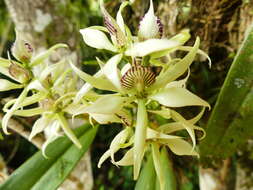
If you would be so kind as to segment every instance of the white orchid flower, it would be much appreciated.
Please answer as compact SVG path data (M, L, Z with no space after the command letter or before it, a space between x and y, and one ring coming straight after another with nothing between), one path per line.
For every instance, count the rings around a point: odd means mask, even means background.
M155 58L164 56L164 51L166 55L170 51L182 45L189 39L190 35L188 30L183 30L180 34L175 36L170 39L161 38L163 31L163 27L160 20L154 14L153 2L150 0L150 8L141 21L138 33L138 37L132 35L128 27L125 25L124 20L121 14L123 10L129 3L127 2L122 3L117 14L116 19L110 16L110 15L106 10L103 3L103 0L100 0L100 5L102 13L104 17L106 27L97 26L93 26L79 30L82 35L85 43L89 46L98 49L103 49L111 51L115 53L122 53L126 56L133 57L141 57L155 54ZM106 34L110 33L111 40L109 40ZM163 54L159 55L156 54L157 52L161 53L162 50Z
M158 38L162 37L163 31L163 27L161 22L160 19L157 18L154 13L153 2L154 1L150 0L150 6L148 11L144 16L140 23L138 34L139 38L144 39Z
M101 95L103 102L99 104L100 98L91 104L93 112L86 105L76 114L81 114L85 113L92 114L106 114L117 115L117 112L122 108L131 106L131 102L137 104L137 120L135 126L135 131L131 153L133 155L134 179L138 178L139 173L142 161L148 141L152 139L159 139L160 144L168 146L175 154L182 155L197 155L196 151L194 150L196 143L194 130L202 130L186 120L176 112L170 109L169 114L164 112L168 110L153 110L153 114L167 114L167 117L171 117L175 122L179 122L180 128L177 130L187 130L192 140L193 145L190 145L189 143L178 137L172 136L172 138L165 133L160 137L158 136L161 132L151 131L151 137L150 134L150 128L148 128L149 123L147 115L149 111L146 107L149 101L156 101L161 105L171 109L176 107L195 106L210 107L208 103L192 93L185 88L185 84L189 76L189 72L185 79L177 81L174 80L186 72L193 61L198 52L199 44L199 40L197 37L195 44L183 58L178 60L175 64L170 65L168 68L164 67L158 76L149 66L143 66L136 62L133 63L131 67L127 66L128 70L123 67L121 72L118 67L122 54L115 55L107 63L102 66L99 77L86 74L71 64L74 71L91 86L104 90L109 90L115 93L111 95ZM110 156L113 150L109 149L102 158L100 163ZM85 99L87 91L86 92L78 96L79 100ZM122 102L120 97L124 98L125 102ZM121 142L116 146L120 147ZM165 50L160 48L160 52ZM116 96L118 100L112 98ZM175 149L178 145L178 150ZM127 156L129 157L130 153Z
M67 47L65 44L58 44L41 53L38 55L34 55L32 46L27 41L22 38L23 37L20 33L16 32L17 37L12 49L12 53L19 62L0 58L0 73L1 73L14 80L16 83L11 82L5 79L0 79L0 91L5 91L15 89L24 88L18 98L8 101L4 106L3 111L6 112L2 120L2 127L5 133L8 134L7 128L9 119L14 115L25 117L29 117L37 115L43 115L34 124L31 134L29 138L32 139L36 135L41 132L47 127L58 125L65 134L80 148L81 146L78 140L70 128L67 120L65 117L66 112L64 110L70 103L75 95L75 84L78 77L71 76L71 69L66 69L65 61L63 60L58 63L50 65L47 65L46 60L54 51L55 49ZM34 103L38 103L39 107L28 109L23 109L23 107L34 104ZM48 144L54 137L52 136L46 144ZM28 96L28 92L32 92L32 95Z
M106 28L102 27L90 27L83 29L79 30L82 35L85 43L90 46L97 49L103 49L108 50L114 52L120 52L122 47L127 46L127 35L125 26L123 18L121 14L121 13L126 5L128 5L128 2L125 2L121 5L117 14L116 20L112 17L110 15L106 10L104 6L103 0L100 0L100 6L102 13L104 17ZM111 38L111 42L108 38L104 32L109 33Z

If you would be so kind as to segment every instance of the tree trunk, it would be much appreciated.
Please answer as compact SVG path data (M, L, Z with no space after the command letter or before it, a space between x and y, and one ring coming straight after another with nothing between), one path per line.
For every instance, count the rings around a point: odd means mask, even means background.
M223 18L223 21L220 21L211 27L209 33L207 30L208 36L212 36L209 41L207 45L207 49L215 45L212 43L220 39L219 36L224 34L223 42L215 42L224 47L230 52L237 52L244 38L248 28L253 22L253 17L251 13L253 5L253 0L243 2L239 0L234 0L232 1L220 1L216 3L209 1L205 1L214 4L210 7L216 6L224 11L213 10L214 14L219 12L219 15L223 15L219 20ZM253 184L252 167L251 167L253 163L252 154L251 155L253 144L251 139L247 144L239 151L236 162L236 169L226 164L227 160L224 161L222 165L218 168L212 167L206 169L200 168L200 184L201 190L228 190L232 189L239 190L253 190ZM213 188L208 189L206 185L208 180L213 182ZM234 11L226 9L226 6L231 7ZM233 177L231 179L231 173L235 173ZM225 182L230 179L230 184ZM212 32L216 32L216 34L212 35ZM214 19L216 17L212 16L210 17ZM223 31L221 33L220 31L222 27ZM229 5L224 5L229 2ZM232 184L232 187L228 186ZM206 26L208 23L206 21ZM225 33L228 35L224 35Z
M238 159L236 164L237 170L236 186L235 190L253 190L253 177L252 173L253 169L253 159L252 155L253 143L253 139L252 139L248 141L248 142L238 153L239 158Z
M78 53L75 51L78 46L79 41L78 28L75 28L71 18L67 0L56 1L54 0L27 0L23 1L17 0L4 0L7 6L14 23L17 30L22 32L27 40L33 45L36 53L47 48L52 45L58 43L64 43L69 44L70 50L61 50L60 54L66 56L70 56L75 64L78 64ZM61 185L60 190L67 190L72 189L79 190L91 190L93 185L93 180L90 159L90 154L88 151L76 167L72 172L68 179ZM49 60L53 62L57 60Z

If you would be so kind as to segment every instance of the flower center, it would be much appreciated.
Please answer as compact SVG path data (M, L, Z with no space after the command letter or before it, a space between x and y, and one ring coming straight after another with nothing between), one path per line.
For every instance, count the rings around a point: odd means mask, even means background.
M125 73L121 79L121 84L125 89L129 90L134 89L138 91L136 92L142 92L145 88L149 86L155 82L155 78L156 76L154 72L152 71L150 67L146 67L139 65L134 65Z

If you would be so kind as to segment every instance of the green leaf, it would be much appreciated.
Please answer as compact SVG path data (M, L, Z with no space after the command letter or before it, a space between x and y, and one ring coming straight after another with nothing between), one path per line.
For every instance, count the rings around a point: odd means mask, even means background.
M177 182L175 174L175 171L173 169L172 160L170 160L169 155L165 147L163 147L161 151L161 163L163 167L162 168L164 173L165 179L165 189L163 190L176 190L177 188Z
M87 150L92 142L95 136L98 127L93 128L89 125L85 125L80 127L75 130L75 134L79 139L80 143L82 144L82 148L78 149L67 137L63 137L59 138L49 145L46 150L46 154L48 155L49 159L43 158L41 151L37 153L27 161L12 174L5 183L0 186L0 190L12 190L16 189L25 190L39 190L43 189L50 190L55 190L65 179Z
M135 190L154 190L155 186L156 179L156 175L154 166L152 156L152 154L149 154L148 159L144 165L143 169L142 169L139 177L135 187Z
M247 139L253 135L253 130L252 126L253 120L253 59L253 53L252 49L253 45L253 27L251 27L249 32L234 60L224 83L213 111L208 123L206 132L207 136L202 142L200 148L202 157L225 158L232 155L240 145L246 142Z

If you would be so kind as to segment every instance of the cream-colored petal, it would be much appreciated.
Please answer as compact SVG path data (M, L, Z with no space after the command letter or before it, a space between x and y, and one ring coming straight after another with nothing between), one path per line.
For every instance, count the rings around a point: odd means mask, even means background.
M180 138L182 137L172 135L168 135L159 131L153 130L155 129L147 128L147 137L145 138L154 140L161 139L175 139Z
M177 87L180 88L186 88L186 83L190 75L190 69L188 69L188 73L186 77L183 79L177 81L173 81L167 84L165 88Z
M205 111L205 107L203 107L201 111L200 111L198 115L197 115L193 118L189 120L187 121L192 124L196 124L201 118L203 115Z
M52 121L52 117L48 117L47 115L42 115L42 117L37 120L36 121L33 126L32 129L31 133L29 137L30 142L31 140L31 139L39 133L43 131L45 128L49 126L49 125Z
M52 64L48 66L41 72L39 77L38 77L40 81L44 81L50 74L56 72L60 70L61 72L61 68L60 68L64 61L61 61L61 62L54 64ZM61 73L62 75L62 72Z
M21 102L17 108L18 109L22 107L30 105L40 101L46 98L47 94L43 93L37 93L31 96L25 97L25 99ZM4 105L3 110L4 112L8 112L9 111L11 106L17 102L18 98L14 99L13 99L9 101Z
M170 109L166 108L162 108L161 110L148 110L148 112L159 115L166 119L170 119L171 117Z
M134 141L134 145L133 149L134 153L134 180L136 180L138 178L141 166L142 161L144 156L146 143L147 129L148 122L146 106L145 105L145 101L143 100L138 100L137 120L136 123Z
M79 69L74 65L71 62L70 64L74 72L82 79L93 86L93 87L103 90L116 91L117 93L117 90L111 82L105 78L101 77L95 77L88 74L84 72Z
M108 158L111 157L112 161L112 163L116 163L114 159L114 155L120 148L121 150L121 145L125 143L128 138L131 131L130 128L127 128L123 130L115 136L110 145L109 151L108 149L102 156L99 161L98 166L100 168L102 163Z
M162 125L157 129L160 131L166 134L169 134L180 130L184 130L185 129L181 122L169 122L171 123L167 123Z
M42 150L41 148L42 154L45 158L50 159L46 154L46 150L47 146L53 142L58 138L62 136L62 135L57 132L58 131L60 127L60 124L56 119L55 123L54 121L51 127L53 129L53 133L50 134L46 141L42 146Z
M142 57L153 53L170 49L177 47L180 44L176 41L165 39L148 39L148 40L141 42L134 43L130 48L126 50L125 54L128 56L137 57Z
M103 154L99 160L98 164L98 168L100 168L104 161L109 158L111 154L111 150L110 149L108 150Z
M176 35L170 38L170 40L174 40L179 42L179 43L183 45L185 43L189 40L191 36L190 33L189 29L184 29L181 31Z
M199 154L194 150L193 149L192 145L186 141L181 139L165 139L167 140L163 140L163 143L167 145L174 154L179 155L188 155L199 156Z
M8 125L8 123L13 114L19 107L22 102L26 97L28 92L28 91L26 88L24 89L23 90L19 96L16 100L12 107L11 108L11 109L7 111L7 112L4 116L2 120L2 128L5 134L10 134L7 129Z
M91 84L89 83L85 83L79 91L78 91L74 100L74 103L79 103L84 96L93 88ZM102 75L103 73L101 68L95 75L92 75L96 78L100 78ZM102 61L101 61L97 58L98 63L102 65L100 66L103 67L104 65Z
M157 129L163 133L168 134L176 132L176 131L185 130L185 126L180 122L170 122L172 123L168 123L160 126L160 127ZM202 132L204 134L199 138L197 139L199 140L203 140L201 139L205 138L206 134L205 130L203 128L193 125L192 124L192 129L197 130Z
M197 38L193 47L191 50L185 57L175 64L169 67L166 71L161 73L157 78L156 76L156 82L148 89L151 91L156 90L154 89L162 88L168 84L169 82L173 81L183 74L185 73L185 72L189 67L193 61L197 53L199 47L200 41L198 37Z
M104 33L98 30L90 28L84 28L86 29L81 29L80 32L82 34L84 42L89 46L98 49L104 49L114 52L118 51L117 50L117 48L112 45L114 44L112 44Z
M157 93L150 96L149 98L150 98L157 101L161 104L165 106L171 107L175 107L194 106L200 106L209 107L210 109L210 105L205 101L189 91L187 89L183 88L177 88L173 87L171 88L163 89L158 92Z
M14 89L23 88L24 86L20 84L13 83L8 80L4 79L0 79L0 92L2 91L6 91Z
M129 136L130 132L130 128L127 128L123 130L115 136L110 145L110 151L111 155L109 156L111 156L111 160L114 165L115 163L114 154L120 149L122 144L124 144L127 140Z
M40 81L39 80L35 80L33 81L27 86L28 90L35 90L46 93L48 92L48 90L44 88Z
M157 18L154 13L153 3L152 0L150 0L150 6L148 11L144 16L140 23L139 27L138 36L141 38L147 39L159 37L160 36L159 31L159 27L157 22Z
M124 166L128 166L133 165L134 159L134 155L133 157L134 153L133 148L132 148L128 150L125 154L121 160L115 162L115 165Z
M176 121L181 123L182 125L187 131L191 138L193 145L193 149L195 148L196 144L195 132L194 131L194 126L187 122L187 120L185 120L183 116L180 115L180 114L173 110L171 110L171 113L172 119Z
M114 95L105 95L101 97L92 104L88 106L84 106L78 109L75 114L76 115L84 113L99 114L113 114L119 111L129 99L130 98L124 97L122 97Z
M121 30L124 34L126 33L125 30L125 25L124 20L122 16L122 12L125 7L130 3L126 1L124 2L120 5L119 11L117 12L116 21Z
M121 120L114 114L100 114L90 113L89 115L100 124L104 124L117 123L121 123Z
M117 22L107 11L104 6L104 0L101 0L99 1L102 14L103 14L105 26L106 26L111 35L111 36L113 43L114 44L118 47L121 47L125 45L126 43L126 38L124 29L123 32L121 28L122 26L123 29L122 24L122 20L120 21L121 26L120 27ZM123 2L121 9L125 6Z
M74 98L74 103L79 103L84 96L93 88L91 84L87 83L85 83L77 93L75 99Z
M181 44L182 45L189 40L190 36L189 30L187 29L183 29L185 30L179 31L181 32L176 35L168 39L170 40L177 41L179 44L181 48ZM172 54L175 50L179 50L176 48L180 47L178 46L175 48L171 49L163 51L162 51L152 54L151 60L153 61L156 59L154 58L159 58L165 56L167 56L168 57L171 52Z
M124 65L121 70L121 76L122 76L131 68L131 64L129 63L128 63Z
M203 56L204 57L208 60L209 67L211 68L212 61L211 60L207 53L206 53L202 50L198 49L197 53ZM193 47L189 46L179 46L177 47L171 51L175 51L179 50L184 51L188 51L188 52L192 50Z
M104 66L102 69L104 74L113 85L120 91L121 91L121 85L120 78L121 78L119 70L117 67L122 58L122 54L119 54L114 56L110 59L108 61Z
M37 107L37 108L25 109L16 110L13 114L13 115L25 117L31 117L33 116L42 114L42 113L46 111L42 109L43 108Z
M17 82L21 83L24 81L22 79L18 78L16 78L10 74L9 69L8 67L4 67L0 66L0 73L12 79Z
M62 113L58 113L57 116L56 116L64 132L70 139L78 148L81 148L82 146L78 139L73 132L70 127L66 119Z
M0 57L0 67L5 67L5 68L9 67L11 63L10 60L6 59Z

